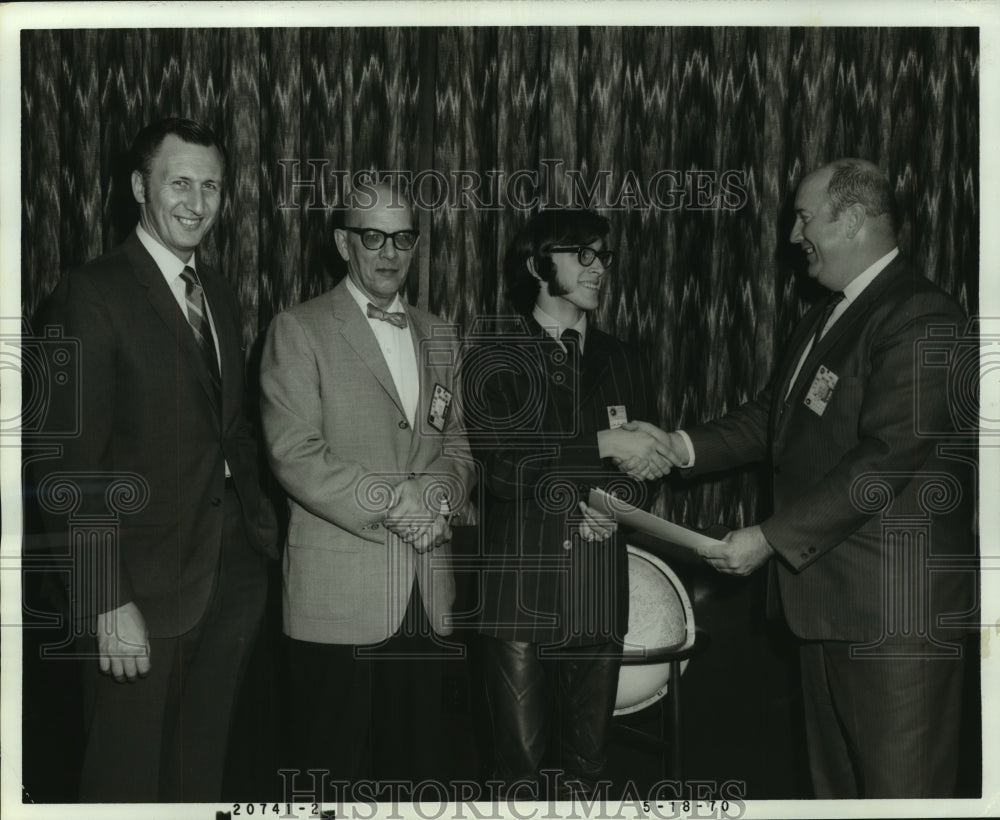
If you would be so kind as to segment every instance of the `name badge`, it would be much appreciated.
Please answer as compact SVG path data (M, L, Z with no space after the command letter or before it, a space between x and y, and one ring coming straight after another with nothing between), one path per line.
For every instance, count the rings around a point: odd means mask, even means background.
M615 429L624 426L628 421L625 405L616 405L614 406L608 406L607 410L610 429Z
M804 404L817 415L822 416L832 396L839 377L832 371L821 365L814 380L811 385L804 400Z
M428 414L428 422L432 427L440 432L444 431L448 415L450 411L453 395L451 391L439 384L435 384L433 395L430 404L430 408Z

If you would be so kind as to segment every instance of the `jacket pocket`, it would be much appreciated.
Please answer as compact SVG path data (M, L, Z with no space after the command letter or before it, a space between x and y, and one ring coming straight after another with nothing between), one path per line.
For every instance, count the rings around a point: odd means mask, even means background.
M356 536L320 519L313 518L304 520L293 520L290 525L288 535L288 544L292 547L312 548L325 551L344 552L359 552L363 547L364 541Z
M289 610L295 616L331 622L352 620L359 612L362 587L362 555L358 553L339 553L324 549L289 545L286 555L285 590Z

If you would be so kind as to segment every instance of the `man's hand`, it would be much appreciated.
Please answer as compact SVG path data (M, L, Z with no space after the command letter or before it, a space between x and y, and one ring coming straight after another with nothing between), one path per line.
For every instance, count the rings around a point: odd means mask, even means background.
M657 450L675 467L681 467L691 462L691 454L683 437L677 432L667 432L645 421L632 421L625 424L622 429L630 430L644 433L657 440Z
M610 537L617 529L617 521L596 511L581 500L578 507L583 515L583 519L579 525L579 531L582 538L587 541L603 541Z
M730 532L725 536L723 545L706 547L699 549L699 554L718 571L726 574L742 576L748 575L766 562L775 552L766 539L759 526L753 526Z
M619 467L633 477L645 480L659 477L670 472L672 464L659 450L658 441L646 432L619 427L611 430L603 430L598 433L599 454L601 458L611 457Z
M99 654L99 668L102 673L112 675L116 681L121 682L127 680L131 682L149 673L151 667L150 658L150 649L147 631L143 616L135 603L129 602L113 610L97 615L97 638Z
M404 532L398 533L403 541L410 544L415 551L421 554L429 551L451 540L452 531L445 517L439 514L426 524L409 526Z
M402 481L394 488L393 497L390 503L386 519L386 526L395 530L402 520L406 526L415 521L419 522L430 521L433 516L424 503L424 491L426 487L425 481L415 478Z

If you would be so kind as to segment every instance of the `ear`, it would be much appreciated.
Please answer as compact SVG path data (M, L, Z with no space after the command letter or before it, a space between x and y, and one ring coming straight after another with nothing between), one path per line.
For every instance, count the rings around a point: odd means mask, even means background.
M535 262L533 257L528 257L526 262L527 268L532 277L544 284L541 278L536 269Z
M334 229L335 244L340 255L345 262L349 261L348 244L348 232L341 228Z
M145 191L143 179L141 174L138 170L134 170L131 175L131 187L135 201L140 204L146 204Z
M854 203L846 208L842 217L845 222L845 234L848 239L854 239L864 226L867 216L865 209L860 203Z

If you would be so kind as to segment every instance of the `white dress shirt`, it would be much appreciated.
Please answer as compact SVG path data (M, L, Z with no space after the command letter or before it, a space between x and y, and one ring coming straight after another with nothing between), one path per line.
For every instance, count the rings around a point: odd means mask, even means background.
M153 258L184 315L189 318L186 295L186 284L181 275L185 267L190 267L197 272L195 254L187 264L183 262L169 250L150 235L139 223L136 228L136 232L140 241ZM207 313L217 360L220 358L219 344L211 308L206 293L205 301Z
M838 303L818 336L820 340L875 278L898 254L898 247L881 257L847 285L843 289L844 298ZM807 343L801 355L789 384L784 398L787 400L805 362L817 338L815 334Z
M399 328L389 322L367 317L367 305L373 301L348 277L347 288L361 310L373 332L380 348L411 428L415 425L416 413L419 401L419 373L409 316L407 328ZM389 312L405 312L402 300L397 293L391 305L385 310Z
M556 319L548 314L536 305L533 310L533 317L548 335L560 343L565 351L565 345L560 338L563 331L567 329L574 329L579 333L580 341L580 355L584 352L587 323L587 314L583 313L578 321L570 328L562 324Z

